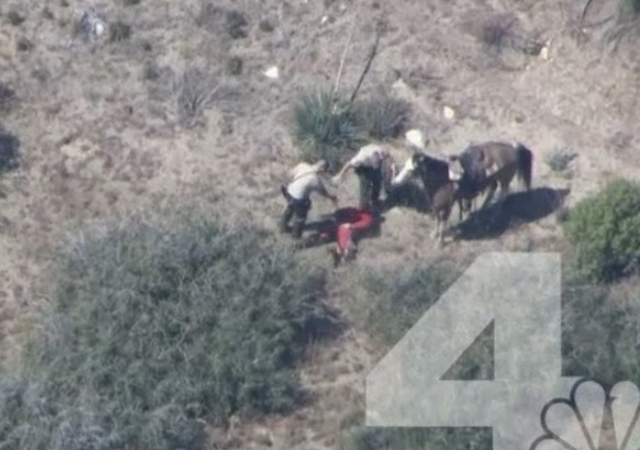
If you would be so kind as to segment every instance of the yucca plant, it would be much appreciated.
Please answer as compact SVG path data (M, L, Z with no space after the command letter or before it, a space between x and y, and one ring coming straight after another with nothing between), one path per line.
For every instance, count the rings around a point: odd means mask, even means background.
M346 159L363 141L353 110L340 94L335 95L327 90L317 90L303 95L293 111L294 128L293 134L300 148L304 160L314 161L323 158L327 160L330 167L334 169Z

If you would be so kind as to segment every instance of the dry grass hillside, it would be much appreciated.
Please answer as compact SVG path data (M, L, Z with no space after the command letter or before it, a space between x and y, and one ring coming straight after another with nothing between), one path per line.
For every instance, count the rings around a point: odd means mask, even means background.
M555 190L570 189L564 205L569 208L616 176L640 180L640 103L640 23L629 13L617 12L622 0L593 0L582 18L584 3L571 0L436 0L428 1L328 0L120 0L90 3L79 0L5 0L0 5L0 124L4 132L19 139L19 167L0 175L0 339L2 367L13 367L30 317L48 306L46 289L53 247L73 230L140 211L194 201L229 218L246 217L273 230L284 205L279 189L288 169L300 160L292 134L292 109L302 93L319 86L333 87L350 31L354 32L340 82L348 94L359 80L378 27L383 30L377 54L357 96L362 99L381 91L410 102L413 108L410 125L425 133L427 153L440 157L463 150L469 143L491 140L521 141L534 152L533 186L542 194L536 201L551 208L532 221L528 204L514 204L513 214L491 232L453 242L440 249L428 238L435 221L407 207L389 210L379 238L363 240L357 263L334 272L329 302L348 316L353 303L350 281L375 269L392 269L416 261L450 260L464 266L481 252L497 250L533 251L566 249L556 211ZM227 431L213 430L231 448L339 449L342 430L362 414L365 375L382 354L374 338L353 328L329 343L316 346L301 368L302 381L314 392L312 403L287 416L269 416L257 423L241 423ZM77 24L87 8L94 7L108 25L100 38L87 39ZM342 206L356 201L357 181L350 175L337 190ZM398 166L410 155L401 139L392 142ZM308 250L309 258L330 265L322 249ZM317 199L312 215L330 211L331 203ZM558 155L577 153L565 168ZM264 75L273 65L279 69L277 79Z

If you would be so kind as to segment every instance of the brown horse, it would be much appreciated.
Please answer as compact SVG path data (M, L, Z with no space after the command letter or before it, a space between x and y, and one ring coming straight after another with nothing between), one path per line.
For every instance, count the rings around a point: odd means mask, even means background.
M436 227L431 236L432 240L439 238L439 246L444 243L444 231L453 206L457 201L459 208L462 208L462 199L459 194L458 175L450 171L450 166L448 162L431 157L417 150L406 162L403 167L391 183L392 187L400 186L417 174L422 180L431 211L436 219Z
M481 207L482 210L490 203L496 190L500 185L500 197L498 201L502 201L508 194L511 181L517 175L528 191L531 187L533 158L531 150L519 143L514 144L493 141L480 144L471 145L460 154L450 156L451 171L460 177L460 193L463 199L472 199L488 189L489 191ZM470 211L470 202L466 200L464 207L465 211Z

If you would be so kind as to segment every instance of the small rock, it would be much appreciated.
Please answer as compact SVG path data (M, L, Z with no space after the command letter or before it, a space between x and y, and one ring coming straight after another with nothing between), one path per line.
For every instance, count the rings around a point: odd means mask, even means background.
M445 118L449 120L452 120L455 116L455 112L451 107L445 106L443 112Z
M540 53L540 57L544 60L548 60L549 58L549 45L548 43L541 49Z
M264 72L264 75L269 78L272 79L278 79L279 77L279 71L277 67L276 66L272 66Z
M324 16L323 16L321 20L321 24L324 25L329 19L330 18L326 15Z

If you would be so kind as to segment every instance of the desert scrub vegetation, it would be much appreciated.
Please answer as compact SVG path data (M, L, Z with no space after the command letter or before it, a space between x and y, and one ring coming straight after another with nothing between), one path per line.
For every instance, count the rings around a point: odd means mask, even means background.
M640 335L640 308L637 303L638 280L633 280L626 293L610 286L593 284L578 274L573 278L563 282L562 333L563 376L586 376L594 378L609 387L618 382L627 380L640 384L640 362L638 358L638 335Z
M213 74L201 69L192 67L186 69L180 77L174 77L173 88L174 96L176 101L178 114L178 119L181 124L188 126L193 125L203 112L215 105L225 112L233 110L239 98L238 92L233 88L224 84Z
M575 254L577 270L596 282L608 282L637 271L637 267L640 259L640 187L638 183L622 179L611 181L598 193L579 202L570 213L568 220L564 224L564 228Z
M4 130L0 124L0 176L7 172L17 169L19 165L19 152L20 142L18 138L12 134Z
M0 114L5 114L11 111L15 106L17 101L17 97L15 92L8 84L0 82Z
M640 384L640 362L637 357L638 349L637 337L640 333L640 307L632 296L640 284L640 279L635 279L627 290L616 290L611 286L593 284L571 265L563 274L562 301L562 376L591 377L608 386L627 380ZM388 348L395 344L422 316L434 304L461 272L453 263L442 261L431 265L419 264L394 271L374 273L368 276L369 283L362 283L363 289L358 296L359 314L364 314L364 320L360 320L368 332ZM398 428L368 428L354 422L343 430L341 442L343 450L387 450L466 449L489 450L491 446L491 430L484 428L444 428L422 429ZM488 327L451 367L442 378L450 380L493 379L493 346L492 327Z
M355 103L354 108L357 126L361 129L364 135L371 139L380 141L397 138L407 129L412 117L412 107L410 103L404 100L395 98L387 93L383 92L368 98L364 99Z
M358 324L383 347L391 349L454 282L463 271L453 261L441 260L432 264L420 263L406 266L391 272L384 270L363 275L365 279L359 284L364 287L356 296L356 315ZM482 428L444 428L422 429L400 428L374 428L364 427L357 424L344 430L341 441L342 450L411 450L466 449L489 450L491 446L491 430ZM483 333L445 375L443 379L491 379L493 375L493 339L491 333Z
M386 94L377 94L365 99L353 102L348 101L342 93L333 93L329 88L303 92L293 109L293 135L305 160L314 161L320 158L326 159L332 169L343 163L358 147L372 140L384 140L398 137L406 128L410 122L412 109L409 103Z
M151 223L138 218L82 235L62 246L57 260L56 281L51 293L51 309L26 348L22 372L14 376L5 375L0 386L0 443L1 449L129 449L204 449L204 422L223 425L232 414L249 419L262 414L288 412L304 395L295 376L295 365L309 341L319 339L332 329L333 319L321 303L325 293L325 273L296 263L292 250L270 239L268 233L249 225L237 224L229 228L221 220L204 219L201 214L188 213Z
M557 149L545 155L545 161L547 165L553 172L560 173L565 173L569 168L571 161L577 157L577 153L570 153L565 150Z

